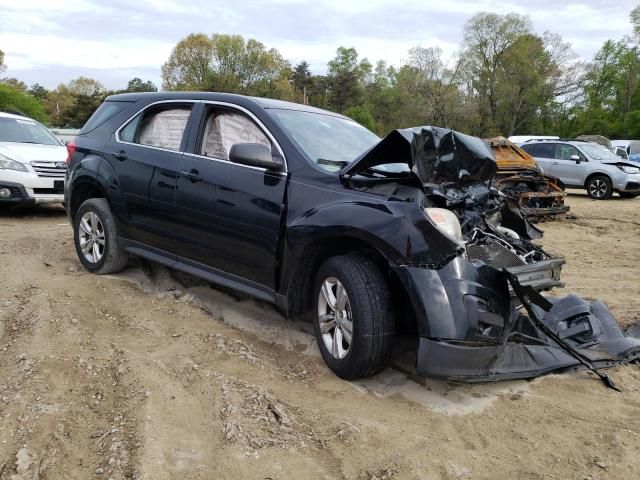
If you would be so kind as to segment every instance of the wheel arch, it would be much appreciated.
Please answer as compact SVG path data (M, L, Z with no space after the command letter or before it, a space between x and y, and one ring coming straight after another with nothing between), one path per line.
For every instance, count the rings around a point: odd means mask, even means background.
M107 195L101 185L93 177L86 176L78 178L74 181L72 189L70 191L69 200L67 204L67 210L72 222L78 210L84 201L93 198L107 198Z
M309 315L312 311L315 296L313 290L316 278L316 274L322 264L332 257L342 255L355 254L365 256L374 262L385 279L390 292L393 304L400 306L396 320L399 330L417 332L417 325L414 308L402 281L390 267L392 263L379 248L365 239L357 236L343 235L329 235L308 242L295 258L283 289L287 299L287 313L291 316L302 316Z
M597 171L590 173L586 178L584 184L584 188L586 189L590 180L595 177L598 176L602 176L607 177L612 184L613 184L613 180L611 176L607 173L603 171Z

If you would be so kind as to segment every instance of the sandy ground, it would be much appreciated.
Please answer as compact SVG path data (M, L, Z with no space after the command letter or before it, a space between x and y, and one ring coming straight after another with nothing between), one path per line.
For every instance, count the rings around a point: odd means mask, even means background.
M414 378L392 367L373 379L352 384L338 379L325 368L306 324L286 321L267 305L236 297L150 264L133 265L117 276L101 277L84 272L75 256L71 231L61 208L42 207L35 210L0 214L0 479L70 478L221 479L379 479L502 478L619 479L640 477L640 367L624 366L609 371L624 393L609 390L585 372L550 375L535 380L483 385L460 385ZM568 196L574 218L544 223L546 249L567 256L565 291L605 300L621 323L627 325L640 318L640 219L640 199L594 202L581 195Z

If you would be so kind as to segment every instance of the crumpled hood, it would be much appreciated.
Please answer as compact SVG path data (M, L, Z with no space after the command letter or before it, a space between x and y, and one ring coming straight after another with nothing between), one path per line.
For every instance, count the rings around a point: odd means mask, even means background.
M29 163L32 161L56 161L65 162L67 155L66 147L59 145L48 145L24 143L6 142L0 142L0 154L4 155L13 160L23 163Z
M348 176L356 174L368 168L391 163L406 163L412 171L416 174L423 184L449 182L461 184L473 181L489 181L495 176L497 169L496 161L490 147L483 140L450 129L428 126L394 130L361 156L342 169L339 175Z

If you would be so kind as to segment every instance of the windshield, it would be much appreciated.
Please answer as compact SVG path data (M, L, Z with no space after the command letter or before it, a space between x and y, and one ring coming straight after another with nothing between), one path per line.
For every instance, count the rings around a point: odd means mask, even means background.
M584 144L580 144L580 148L592 159L602 161L602 160L611 161L619 161L620 159L617 155L612 152L605 147L598 144L590 143L586 143Z
M279 120L289 134L309 158L320 167L328 171L338 171L380 141L379 137L354 121L326 114L292 110L272 109L271 113Z
M0 142L27 143L61 146L61 143L47 129L40 124L32 120L18 118L0 117Z

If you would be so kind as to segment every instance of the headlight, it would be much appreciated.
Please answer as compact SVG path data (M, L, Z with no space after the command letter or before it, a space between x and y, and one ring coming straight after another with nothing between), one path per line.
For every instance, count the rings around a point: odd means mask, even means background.
M10 159L4 155L0 154L0 169L8 169L27 172L28 171L25 165Z
M437 208L427 208L423 210L425 215L438 229L438 230L454 242L462 246L464 245L461 228L461 226L457 217L453 212L447 209Z
M640 173L640 168L636 167L628 166L618 166L622 171L628 174L636 174Z

